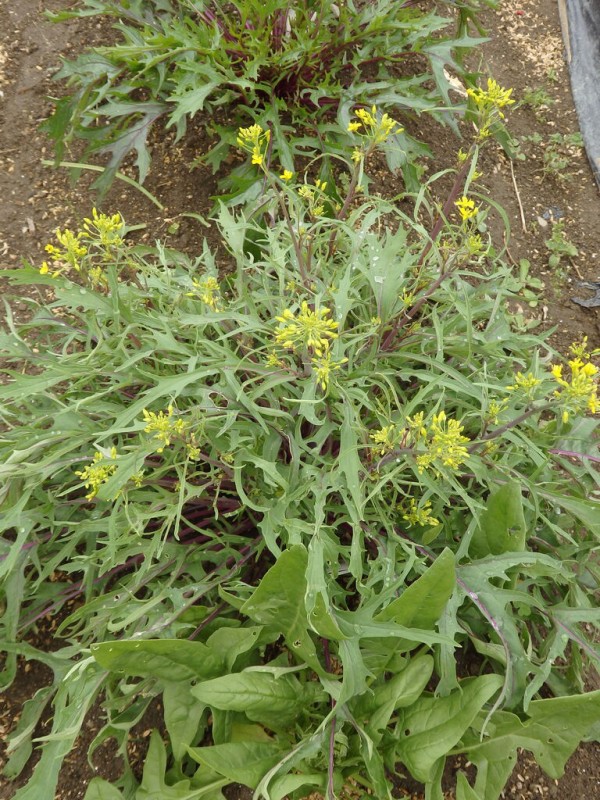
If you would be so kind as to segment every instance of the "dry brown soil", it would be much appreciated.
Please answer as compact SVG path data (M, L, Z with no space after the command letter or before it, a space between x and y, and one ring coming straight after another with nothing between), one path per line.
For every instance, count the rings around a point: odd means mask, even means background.
M525 258L531 262L531 273L544 281L544 290L535 307L520 300L525 318L556 329L551 341L560 349L587 333L591 346L600 346L599 310L585 310L569 299L586 293L574 287L574 280L600 280L600 196L583 152L576 148L569 156L568 176L543 172L544 156L552 133L571 134L577 130L556 6L553 0L507 0L499 12L488 11L483 18L493 40L484 47L480 65L504 86L513 86L516 100L527 97L527 90L544 89L555 102L548 108L522 105L510 113L510 129L521 140L525 159L514 162L514 181L508 161L496 147L483 156L482 167L490 196L506 209L512 228L508 257L516 263ZM45 167L41 161L52 157L50 145L38 127L52 107L49 99L63 90L51 80L61 56L71 57L85 47L111 39L108 27L91 19L54 25L45 20L42 12L70 6L69 0L0 0L0 249L0 265L4 268L16 266L24 259L38 264L56 226L69 227L88 215L95 201L87 190L92 176L87 175L73 188L66 170ZM173 247L195 252L207 232L196 220L180 216L183 212L208 213L217 184L207 168L190 171L188 167L208 144L202 118L195 119L185 140L175 147L171 134L155 136L152 171L146 186L165 206L161 212L135 189L117 182L102 207L113 212L118 209L130 224L145 224L141 236L150 241L167 238ZM600 797L600 747L596 742L583 745L568 763L565 776L557 783L544 776L527 754L523 754L504 796L517 799L556 798L563 800L592 800ZM49 678L40 664L24 666L10 692L0 699L0 739L16 723L22 702ZM60 780L58 800L80 799L93 772L86 762L86 744L92 737L98 720L90 719L79 747L69 756ZM565 233L578 249L578 257L564 260L559 269L550 270L545 242L551 234L552 218L562 214ZM451 134L438 131L431 137L436 169L454 164L457 145ZM159 716L155 714L140 726L134 746L141 756L147 735ZM97 753L99 772L109 777L117 767L110 751ZM420 789L407 782L399 784L398 796L421 798ZM8 800L22 780L10 785L0 777L0 799ZM27 295L9 299L17 315L27 313ZM39 635L52 647L52 621ZM233 789L231 800L244 800L246 792ZM500 239L500 226L492 220L492 227ZM0 284L0 290L8 297L7 284ZM538 142L525 138L540 135Z

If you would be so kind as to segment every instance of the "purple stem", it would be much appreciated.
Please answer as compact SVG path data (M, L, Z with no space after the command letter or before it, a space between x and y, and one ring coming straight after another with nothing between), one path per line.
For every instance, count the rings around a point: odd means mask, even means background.
M334 716L331 722L331 728L329 737L328 760L328 770L327 793L328 800L335 800L334 785L334 752L335 740L336 720ZM329 642L326 638L322 638L325 666L327 672L331 672L331 660L329 648ZM332 710L335 708L336 702L332 696L330 700Z
M236 42L237 40L224 26L221 20L217 18L213 11L209 9L207 9L200 13L200 16L203 21L209 25L217 24L216 25L226 41L232 42Z
M227 607L227 603L222 603L214 609L200 624L188 637L189 641L195 639L202 630L211 622L220 615L221 612Z
M584 459L585 460L589 460L596 463L600 463L600 457L593 456L588 454L567 450L555 449L550 449L549 452L554 454L568 457Z

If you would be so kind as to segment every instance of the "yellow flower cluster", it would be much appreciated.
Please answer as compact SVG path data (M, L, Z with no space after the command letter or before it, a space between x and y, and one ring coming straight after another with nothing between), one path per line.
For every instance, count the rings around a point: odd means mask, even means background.
M285 169L284 169L282 173L279 175L280 179L286 182L290 181L291 180L293 176L293 172L289 170Z
M105 456L100 452L96 452L90 465L86 466L83 470L74 472L81 479L85 487L88 491L86 495L86 499L91 500L95 497L101 487L115 472L117 468L115 461L118 458L116 448L112 447L110 453L110 460L107 460Z
M598 397L598 384L599 370L590 360L590 355L587 351L587 338L582 341L571 346L571 351L576 357L568 361L570 376L564 378L562 365L552 365L551 374L561 388L553 393L564 405L562 416L563 421L567 422L571 413L590 411L593 415L600 410L600 401Z
M456 201L454 205L456 206L460 214L462 222L465 222L475 217L479 211L479 207L475 205L475 201L463 195L460 199Z
M498 110L500 117L504 116L499 110L515 102L511 97L513 89L503 89L493 78L488 78L486 91L480 87L467 89L467 95L471 98L478 109L482 111Z
M382 457L393 450L396 445L397 439L397 429L394 423L381 428L377 431L370 433L370 438L373 443L373 450L377 455Z
M480 254L485 248L480 235L478 234L472 234L467 237L466 244L469 254L473 256Z
M477 125L479 139L484 139L489 137L493 123L505 118L501 109L516 102L511 97L512 89L504 89L494 80L490 78L487 81L487 89L483 89L479 87L467 90L467 94L472 100L476 108L479 117Z
M90 238L98 239L100 245L108 249L120 246L123 242L122 234L124 231L124 221L120 213L109 216L102 213L98 214L96 208L92 208L92 218L85 218L83 228Z
M339 370L343 364L348 362L348 358L343 358L338 361L334 361L328 345L325 352L321 355L311 359L311 362L316 379L324 392L328 387L331 373Z
M316 309L312 311L309 307L307 302L303 300L299 312L295 313L288 309L275 319L282 325L275 333L275 343L293 351L303 347L311 348L317 357L322 357L324 353L328 351L331 341L338 337L337 329L339 323L328 318L331 313L329 308Z
M351 133L357 133L368 138L375 144L379 144L385 142L390 136L401 133L403 128L385 112L379 119L377 115L377 109L374 104L369 112L366 108L358 108L355 112L356 120L349 123L347 130Z
M58 242L62 247L57 247L52 244L46 244L45 249L54 265L53 270L49 267L48 263L44 261L40 270L40 274L51 274L52 277L57 277L65 271L71 268L79 272L81 269L81 259L88 253L88 249L81 241L84 236L83 232L75 233L67 228L63 231L56 229L55 235Z
M55 235L60 247L48 243L45 248L52 262L52 267L45 260L39 270L40 274L55 278L71 269L80 274L94 287L106 287L108 283L104 269L89 258L83 261L85 256L90 256L99 249L100 257L108 251L123 245L124 221L119 213L109 216L99 212L93 207L92 217L84 219L82 229L76 233L68 229L63 230L57 229Z
M271 133L269 129L264 130L260 125L256 124L246 128L239 128L238 132L237 141L238 147L252 155L251 163L261 166L264 162L269 145Z
M495 400L490 401L489 406L487 412L487 419L494 424L498 424L500 414L501 414L505 411L508 404L508 398L505 398L499 402Z
M187 292L187 296L192 297L197 296L215 312L222 311L222 299L220 293L220 287L218 281L214 276L206 276L200 280L192 278L192 283L194 287L194 292Z
M143 410L143 416L146 423L145 432L154 434L154 438L160 443L160 447L156 448L158 453L162 453L165 447L171 444L172 439L185 435L187 425L182 419L174 419L174 408L170 404L167 409L167 413L160 411L157 413L151 412L146 409Z
M320 217L324 212L324 205L320 200L319 195L324 194L327 186L327 181L316 180L314 189L306 184L298 189L298 195L309 202L309 213L314 217Z
M431 511L431 501L426 501L422 507L419 507L415 500L411 497L409 508L403 515L402 517L409 525L430 526L436 526L440 524L438 519L432 516Z
M515 384L506 387L508 391L515 392L520 391L527 395L528 399L533 399L534 391L537 386L541 383L540 379L535 377L531 372L524 374L518 371L515 375Z
M418 438L425 446L426 452L417 456L417 466L420 473L432 466L442 465L456 471L465 462L469 455L465 443L469 442L468 438L462 435L464 427L456 419L447 419L445 412L441 411L433 417L432 423L428 428L422 425L422 415L414 415L412 422L412 426Z

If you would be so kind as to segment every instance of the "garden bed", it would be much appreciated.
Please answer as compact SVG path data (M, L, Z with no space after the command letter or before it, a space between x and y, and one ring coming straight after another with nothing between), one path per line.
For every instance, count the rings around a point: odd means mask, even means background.
M571 135L577 132L556 8L552 2L518 3L510 0L498 12L488 11L482 16L493 40L483 48L484 68L504 86L512 86L520 106L510 113L510 130L520 140L523 159L510 163L497 147L488 149L481 162L483 183L492 198L505 209L513 229L507 252L522 280L514 304L521 308L523 332L536 326L555 327L551 342L561 351L586 334L592 348L600 345L599 311L580 307L571 298L587 294L575 282L600 280L600 231L597 224L600 199L584 154ZM43 19L41 10L60 10L66 2L23 0L16 4L1 0L3 19L8 20L0 46L0 167L0 191L4 201L0 207L0 250L4 266L18 266L23 259L39 265L56 228L75 227L94 205L88 186L95 176L84 174L76 186L70 186L68 170L43 165L52 158L51 146L38 127L51 108L47 96L64 90L51 81L60 54L71 57L84 47L110 41L110 27L91 18L53 25ZM165 239L171 247L193 254L199 252L204 238L216 242L216 233L187 212L208 217L218 186L208 167L189 168L211 143L202 114L196 115L185 138L176 145L173 134L153 133L153 166L145 186L162 205L161 210L134 188L117 180L101 206L109 213L120 212L129 224L143 226L134 234L142 244ZM504 796L511 798L564 798L570 800L594 796L600 789L600 750L597 743L582 745L569 762L565 776L558 782L547 779L527 754L521 758ZM96 752L97 773L87 765L86 748L97 732L92 714L79 745L68 758L62 772L57 800L73 800L84 796L86 782L96 774L114 778L111 749ZM35 662L24 663L5 701L0 718L1 734L13 728L22 703L49 680L49 672ZM432 171L453 166L457 142L450 130L442 139L438 131L428 134L434 155ZM151 728L160 726L160 710L156 705L135 730L132 756L142 760ZM40 621L35 645L52 651L56 621L49 618ZM28 779L29 769L13 784L6 783L0 791L6 799ZM19 299L10 301L16 319L28 315L28 305ZM547 244L558 224L560 232L557 262ZM417 787L399 785L397 796L421 797ZM393 195L402 188L381 183L381 191ZM500 237L500 219L490 216L493 231ZM135 177L135 171L129 166L124 171Z

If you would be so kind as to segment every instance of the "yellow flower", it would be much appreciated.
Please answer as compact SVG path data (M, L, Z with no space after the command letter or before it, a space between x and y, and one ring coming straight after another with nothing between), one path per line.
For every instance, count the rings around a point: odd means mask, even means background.
M570 345L569 349L572 354L577 357L582 358L589 359L590 355L588 351L588 337L584 336L580 342L575 342Z
M86 273L86 277L94 288L104 288L108 286L108 280L101 266L93 266L88 269Z
M445 412L441 411L433 417L432 423L427 429L424 441L426 452L417 456L417 466L420 473L433 465L437 473L436 465L440 464L453 470L458 470L469 456L468 451L464 444L470 440L461 434L464 428L456 419L447 419Z
M102 452L96 452L93 457L92 463L80 471L75 471L75 475L81 478L85 488L89 490L86 495L86 499L91 500L95 497L102 485L107 482L117 469L117 465L114 463L118 457L116 447L111 447L109 461Z
M508 404L508 397L499 402L494 400L490 401L486 416L494 424L498 424L499 415L505 410Z
M471 99L478 113L479 118L477 123L479 139L485 139L490 136L493 124L499 120L504 119L504 115L501 109L515 102L511 97L512 89L505 90L494 80L490 78L487 81L487 89L477 88L471 88L467 90L467 94Z
M534 389L541 383L541 379L537 378L530 372L524 375L523 373L517 372L515 376L515 384L506 387L508 391L522 391L531 399L533 399Z
M291 180L293 176L293 172L289 170L285 169L284 169L282 173L279 175L280 179L287 182L287 181Z
M472 234L468 236L466 244L470 255L476 255L480 253L484 250L484 246L480 235L476 234Z
M154 434L154 438L160 443L160 447L155 452L162 453L165 447L169 446L173 438L180 437L186 432L187 424L182 420L177 420L173 419L174 410L172 404L167 407L167 413L161 411L157 413L143 409L143 417L146 424L144 432Z
M201 456L201 451L198 445L194 441L186 443L186 451L189 459L194 461L198 460Z
M283 325L275 333L276 344L289 349L294 350L302 346L312 349L317 356L321 356L329 347L330 341L338 337L338 322L327 318L332 313L329 308L316 309L312 311L309 307L307 302L303 301L299 312L295 313L288 309L275 319Z
M264 130L260 125L255 124L246 128L241 128L238 130L237 143L240 148L251 155L251 164L263 165L270 140L271 133L269 129Z
M192 283L195 291L186 293L190 297L197 296L214 311L218 312L222 311L222 301L219 284L217 280L214 276L206 276L200 280L192 278Z
M398 439L398 432L396 426L393 424L389 424L376 431L370 433L369 437L374 444L373 451L378 455L382 457L393 450Z
M392 135L401 133L403 128L385 112L379 120L377 116L377 109L374 104L369 112L366 108L359 108L354 112L359 121L350 122L347 129L351 133L359 132L362 127L361 135L368 138L375 144L379 144L384 142Z
M280 359L278 357L275 353L272 352L267 355L266 362L267 366L277 368L281 368L285 367L285 363Z
M463 195L454 205L456 206L460 214L462 221L464 222L476 216L479 210L479 207L475 206L475 202L471 199Z
M562 410L563 421L567 422L570 412L577 413L588 411L594 415L600 408L600 400L598 396L598 381L599 371L597 367L589 361L589 355L586 346L588 340L584 339L581 343L576 343L571 346L571 352L577 353L575 358L567 362L570 370L570 379L563 378L563 366L554 364L551 368L551 375L562 389L554 391L554 396L561 400L562 404L568 407Z
M411 417L407 417L406 420L413 437L416 440L424 438L427 436L427 430L424 424L424 412L419 412Z
M415 298L415 293L407 292L405 288L400 296L399 294L399 299L402 304L405 308L410 308L414 304Z
M488 78L487 83L487 90L478 87L474 89L467 89L467 95L472 98L476 106L480 109L486 110L491 109L500 109L515 103L511 96L513 89L503 89L493 78Z
M438 519L432 516L431 511L431 501L426 501L421 508L418 506L416 501L412 497L409 502L409 508L403 515L403 519L408 522L409 525L430 526L436 526L440 524Z
M77 271L81 271L81 260L88 252L87 247L81 243L81 239L85 235L81 232L75 233L67 229L63 233L59 228L55 232L56 240L62 245L62 249L50 244L45 245L45 250L49 255L53 262L59 262L63 264L65 268L72 268ZM61 272L62 268L60 267L53 275L53 277Z
M120 246L123 242L122 234L124 230L124 221L120 213L110 216L97 212L96 208L92 208L92 218L84 218L83 230L88 234L88 238L98 237L101 245L106 248L112 248Z
M39 273L42 275L48 274L50 271L50 269L47 262L45 261L43 262L41 268L40 266Z
M329 351L328 346L323 354L317 357L311 359L311 362L315 376L323 391L326 391L328 387L331 373L339 370L343 364L347 363L348 359L344 358L339 361L333 361L331 352Z
M354 162L357 163L361 161L363 157L363 152L360 148L356 147L353 151L351 157Z

